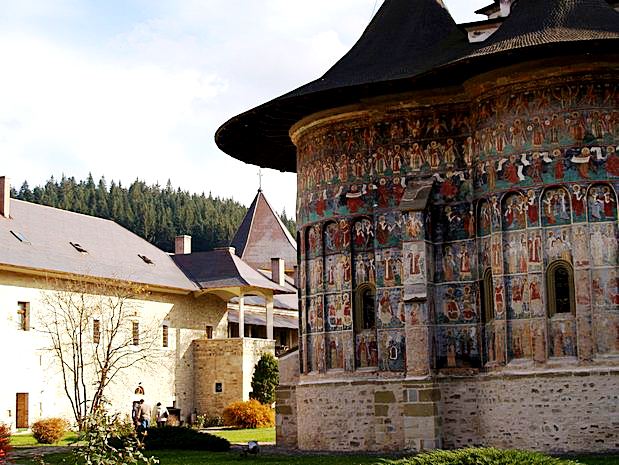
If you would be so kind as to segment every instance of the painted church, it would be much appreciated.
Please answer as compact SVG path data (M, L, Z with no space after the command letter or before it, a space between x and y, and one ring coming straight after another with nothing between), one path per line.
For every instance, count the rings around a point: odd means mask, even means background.
M440 0L386 0L358 41L323 77L229 120L216 132L220 149L247 163L298 173L297 219L299 252L300 348L296 362L285 366L277 402L277 443L306 450L359 451L398 451L483 445L560 452L619 451L619 306L617 192L619 185L619 14L616 2L603 0L498 0L480 11L488 19L458 26Z

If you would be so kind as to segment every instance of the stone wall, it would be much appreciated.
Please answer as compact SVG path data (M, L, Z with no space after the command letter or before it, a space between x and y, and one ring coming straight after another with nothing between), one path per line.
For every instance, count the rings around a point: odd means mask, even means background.
M440 447L449 448L480 446L529 449L555 453L599 453L619 450L619 391L617 387L619 369L574 369L550 372L538 371L474 377L444 377L434 381L393 380L389 381L366 380L330 382L302 383L296 386L282 386L278 389L277 426L279 445L309 450L354 451L418 451Z
M502 448L518 448L560 453L577 452L599 453L619 450L619 395L618 382L619 370L579 370L569 371L481 377L482 378L446 379L439 382L442 395L440 410L443 420L443 431L444 445L451 448L478 445L489 445Z
M248 400L251 389L251 379L253 375L253 368L263 353L268 352L274 354L274 341L261 339L239 338L232 339L203 339L192 341L193 353L195 404L198 414L215 415L221 415L224 408L232 402L242 400ZM222 389L218 392L217 386Z
M299 380L299 351L297 350L278 359L279 373L279 377L280 383L276 392L276 442L279 447L296 448L298 435L297 426L297 410L296 385Z
M298 445L300 449L311 450L355 451L359 450L378 451L393 451L431 449L440 446L440 425L437 401L441 395L432 382L420 381L369 381L356 381L326 382L314 384L301 384L296 387L297 416L304 421L298 421Z

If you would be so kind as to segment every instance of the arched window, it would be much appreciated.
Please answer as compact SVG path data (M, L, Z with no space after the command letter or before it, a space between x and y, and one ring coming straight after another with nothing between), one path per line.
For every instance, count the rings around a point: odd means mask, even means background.
M357 287L355 295L354 324L356 332L358 332L369 329L374 329L376 324L376 314L375 303L376 291L374 286L368 283L364 283Z
M566 314L575 312L575 298L574 287L573 268L569 262L562 260L558 260L551 263L546 272L546 279L548 299L548 314L550 318L556 314Z
M493 293L494 289L491 269L489 267L484 273L482 281L480 283L480 301L482 322L484 325L493 321L495 313L494 310L494 302Z

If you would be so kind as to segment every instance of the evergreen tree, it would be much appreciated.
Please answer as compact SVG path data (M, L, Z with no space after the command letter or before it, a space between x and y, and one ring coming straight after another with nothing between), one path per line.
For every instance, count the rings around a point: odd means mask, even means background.
M271 353L264 353L256 364L251 384L253 390L250 394L250 398L258 400L260 403L269 405L275 402L275 390L279 383L279 371L277 359Z
M193 251L211 250L215 247L229 245L247 210L244 206L230 199L215 198L210 194L192 194L179 188L175 190L169 180L163 189L159 184L150 186L137 179L126 189L120 182L111 181L108 189L106 180L102 177L97 183L90 174L86 180L77 182L73 177L62 176L60 182L52 177L42 186L36 186L32 191L26 181L18 191L12 190L12 197L19 199L113 220L152 243L163 250L174 251L174 236L182 234L189 234L193 236ZM286 219L285 224L293 220Z
M15 196L25 201L32 202L35 200L33 192L30 189L27 181L24 181L24 182L20 188L19 192Z

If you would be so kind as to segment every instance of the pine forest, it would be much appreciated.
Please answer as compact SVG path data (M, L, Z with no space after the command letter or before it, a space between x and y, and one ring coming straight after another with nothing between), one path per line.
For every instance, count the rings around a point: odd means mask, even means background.
M172 252L174 248L174 239L176 235L187 234L192 236L192 250L196 252L210 250L216 247L229 245L248 208L231 199L225 199L203 194L195 194L173 187L169 180L165 187L158 185L149 185L137 179L126 188L119 182L112 181L108 184L103 176L97 183L90 174L87 179L78 181L73 177L64 176L58 181L52 176L44 185L31 188L26 180L18 190L12 189L11 196L17 199L112 220L121 225L165 251ZM290 230L294 238L295 221L287 216L285 211L279 214L283 224Z

